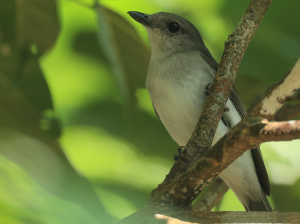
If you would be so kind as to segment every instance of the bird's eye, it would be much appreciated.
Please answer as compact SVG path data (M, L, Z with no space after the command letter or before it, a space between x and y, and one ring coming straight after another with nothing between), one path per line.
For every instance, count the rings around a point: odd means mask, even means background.
M180 25L179 24L175 22L171 22L170 24L169 22L168 29L171 33L175 33L179 31L180 27Z

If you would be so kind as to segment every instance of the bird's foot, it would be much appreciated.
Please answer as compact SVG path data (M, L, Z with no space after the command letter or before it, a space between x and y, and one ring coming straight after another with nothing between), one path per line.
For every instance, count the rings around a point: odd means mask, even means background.
M178 153L180 154L174 154L174 160L176 161L180 161L189 162L190 160L187 156L183 155L183 151L187 149L183 146L182 146L178 148Z
M210 91L212 84L213 83L208 83L205 88L206 90Z
M212 83L210 83L206 85L205 90L207 90L203 93L207 96L209 96L211 87L212 85Z

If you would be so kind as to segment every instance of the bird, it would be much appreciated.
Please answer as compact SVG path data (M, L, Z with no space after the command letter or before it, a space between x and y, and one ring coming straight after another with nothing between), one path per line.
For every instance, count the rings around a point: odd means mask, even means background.
M151 55L146 78L146 87L149 93L155 112L171 136L179 146L185 146L190 138L194 130L204 106L205 101L209 92L209 86L213 81L218 68L218 64L205 45L203 40L197 29L192 23L180 16L172 13L162 12L151 14L146 14L135 11L129 11L128 14L136 21L144 26L148 34L149 41L151 46ZM229 186L245 209L247 211L272 211L272 208L266 196L270 196L270 184L267 171L265 167L261 152L259 148L255 148L246 151L223 171L218 176ZM212 146L233 127L240 122L242 118L246 116L246 111L234 86L226 103L226 107L220 120L212 143Z

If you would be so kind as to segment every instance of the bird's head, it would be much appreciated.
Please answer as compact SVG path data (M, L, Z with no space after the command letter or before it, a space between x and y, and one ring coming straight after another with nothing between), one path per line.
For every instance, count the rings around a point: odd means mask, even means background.
M171 13L161 12L148 15L139 12L131 11L127 13L135 20L144 26L147 30L152 50L152 53L159 54L171 54L188 51L195 50L203 50L205 47L202 39L198 31L194 25L187 20L175 14Z

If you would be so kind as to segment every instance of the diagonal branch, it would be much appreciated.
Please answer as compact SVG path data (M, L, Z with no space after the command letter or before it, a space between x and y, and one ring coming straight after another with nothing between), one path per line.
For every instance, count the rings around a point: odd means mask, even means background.
M299 101L300 99L300 91L298 88L298 92L297 90L294 95L291 97L287 99L287 102Z
M299 58L295 65L281 80L274 85L269 88L263 98L255 107L251 109L252 111L250 112L251 116L256 116L263 117L269 120L273 120L276 112L281 108L288 98L292 96L300 87L300 60Z
M212 150L208 151L205 155L199 159L195 165L187 170L184 175L179 177L171 184L164 189L164 194L163 199L166 201L170 201L174 204L184 204L188 197L195 198L200 191L215 177L236 159L249 149L258 147L261 143L269 141L286 141L295 139L299 139L300 133L300 121L274 122L269 122L265 119L246 116L246 119L241 122L227 133L227 134L212 147ZM176 197L174 196L174 192L176 192Z
M220 178L216 178L205 190L205 192L202 196L201 194L199 198L193 205L193 209L195 209L201 211L210 211L217 205L220 200L228 190L229 188L224 181Z

